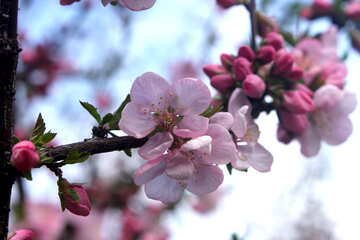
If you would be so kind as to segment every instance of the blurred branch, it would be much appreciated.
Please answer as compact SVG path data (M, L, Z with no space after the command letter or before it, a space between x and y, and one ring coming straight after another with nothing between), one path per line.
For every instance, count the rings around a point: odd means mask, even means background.
M40 151L40 154L46 154L53 159L55 163L66 158L70 152L76 149L81 153L85 152L91 154L91 155L96 154L109 152L116 151L121 151L127 149L140 147L145 144L148 138L144 138L138 139L133 137L127 136L122 137L104 138L97 137L81 142L79 142L55 147L51 147L44 150Z
M256 51L256 17L256 4L255 0L251 0L250 3L249 12L250 12L251 30L251 47L254 52Z
M14 83L18 59L18 54L20 50L18 46L17 35L18 0L0 0L0 82L1 80L0 89L0 180L2 187L1 186L0 203L0 240L7 240L10 206L11 190L15 179L15 175L9 166L11 147L11 137L13 133L14 119L13 104L14 106L15 87Z

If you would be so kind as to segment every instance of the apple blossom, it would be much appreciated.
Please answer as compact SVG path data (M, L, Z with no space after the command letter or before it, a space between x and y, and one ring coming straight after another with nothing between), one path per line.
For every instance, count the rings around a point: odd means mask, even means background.
M242 81L246 78L246 76L252 73L251 65L253 65L245 58L243 57L239 57L234 61L233 66L233 72L235 75L237 79L237 80Z
M19 171L24 172L30 171L33 168L39 163L40 159L35 146L32 142L27 140L24 140L14 145L12 149L11 162Z
M275 54L276 51L275 51L274 47L267 45L266 46L262 46L258 51L257 54L257 58L264 64L266 64L274 60Z
M261 98L263 95L265 91L266 86L263 79L257 75L255 74L250 74L248 75L247 75L242 85L244 93L248 96L252 98Z
M85 190L82 186L67 183L66 180L64 180L62 193L64 198L65 204L65 208L67 209L74 214L82 216L87 216L90 214L91 206L88 196ZM76 194L78 198L79 199L74 199L74 194Z
M245 45L243 46L241 46L238 50L238 57L243 57L247 59L248 61L253 62L255 58L255 55L253 51L249 46Z

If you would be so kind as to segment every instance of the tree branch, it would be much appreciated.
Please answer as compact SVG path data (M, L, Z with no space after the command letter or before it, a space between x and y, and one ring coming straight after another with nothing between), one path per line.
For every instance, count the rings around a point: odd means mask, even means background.
M55 163L66 158L71 151L76 149L80 152L86 152L92 154L90 155L115 151L121 151L127 149L140 147L145 144L148 138L144 138L138 139L133 137L127 136L122 137L106 138L98 138L98 137L83 141L84 142L79 142L55 147L51 147L40 151L40 154L46 154L53 159Z
M257 27L256 18L256 4L255 0L251 0L250 3L250 5L248 9L250 13L251 31L251 47L254 52L256 52L256 35L257 35L256 31Z

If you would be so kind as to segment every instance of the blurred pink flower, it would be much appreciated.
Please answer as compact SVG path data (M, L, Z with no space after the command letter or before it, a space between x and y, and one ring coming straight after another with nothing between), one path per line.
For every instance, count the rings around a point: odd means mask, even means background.
M145 10L150 8L155 4L156 0L101 0L103 5L106 6L108 3L117 2L122 5L129 9L134 11L138 11Z
M355 1L351 1L353 2L348 3L346 7L345 8L345 14L348 18L356 21L360 20L360 2Z
M196 199L192 204L192 208L197 212L201 214L205 214L210 212L214 210L217 206L219 202L222 198L224 195L224 191L223 191L220 189L217 190L211 193L203 195L197 198Z
M33 235L34 235L32 231L24 229L20 229L19 231L18 229L15 233L11 234L11 238L10 236L9 240L33 240Z
M40 157L36 151L36 147L35 146L32 142L27 140L23 140L14 145L12 148L11 162L15 168L22 172L26 172L31 170L32 168L36 167L40 160Z

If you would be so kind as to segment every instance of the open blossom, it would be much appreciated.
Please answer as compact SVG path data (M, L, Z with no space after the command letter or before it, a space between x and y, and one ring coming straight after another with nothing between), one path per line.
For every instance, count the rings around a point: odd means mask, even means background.
M236 89L233 93L230 99L229 104L229 112L234 116L234 122L231 128L237 138L238 143L237 150L238 151L237 158L231 162L233 167L240 170L244 170L249 168L250 166L261 172L266 172L270 170L273 160L271 153L266 150L262 145L258 143L259 134L259 130L257 124L253 120L251 116L251 112L252 108L251 105L243 91L240 89Z
M310 114L309 119L310 126L307 129L299 138L301 145L301 151L305 156L310 157L316 155L320 149L321 140L322 140L331 145L337 145L343 143L350 135L352 131L352 124L348 116L355 108L357 103L355 94L342 90L332 85L325 85L316 91L314 95L314 100L315 110Z
M306 85L310 86L314 80L318 79L324 84L331 84L343 89L344 84L344 80L347 74L346 66L341 62L337 56L336 50L337 44L337 31L336 27L331 27L321 38L321 40L311 39L305 39L298 43L292 54L294 58L296 65L300 67L305 71L303 75Z
M156 0L101 0L103 5L106 6L108 3L117 2L129 9L134 11L138 11L145 10L150 8L155 4Z

